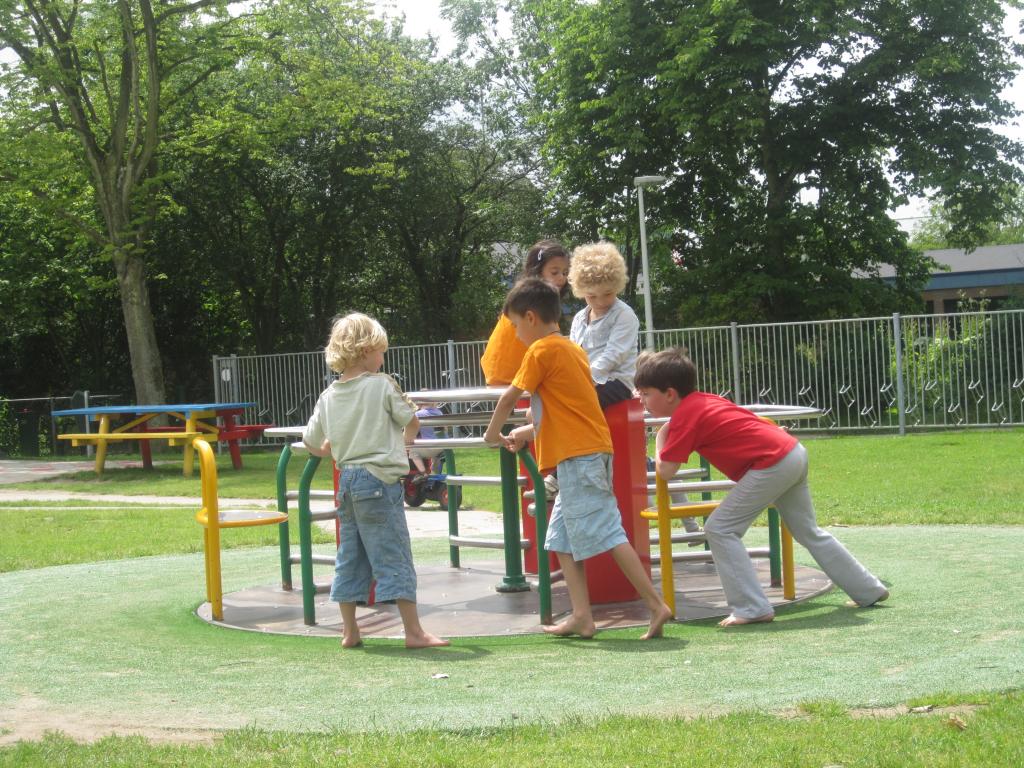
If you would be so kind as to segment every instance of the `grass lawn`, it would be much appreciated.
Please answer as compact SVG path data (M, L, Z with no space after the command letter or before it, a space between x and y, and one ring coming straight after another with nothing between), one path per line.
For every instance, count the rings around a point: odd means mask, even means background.
M14 562L0 578L0 743L5 722L56 712L55 729L93 722L133 725L155 739L116 737L85 745L55 735L0 749L0 765L111 765L608 765L1007 766L1023 764L1024 603L1017 554L1024 546L1024 475L1020 466L1024 430L810 440L812 483L822 522L857 526L834 532L893 588L893 600L884 608L851 612L838 591L781 611L775 624L724 633L708 621L669 626L666 640L641 644L630 631L606 632L590 643L537 637L460 639L449 649L410 653L390 641L370 641L363 652L341 653L334 641L230 632L201 623L190 613L201 599L201 563L191 511L155 530L152 509L0 508L0 562ZM225 589L273 581L275 551L254 540L225 558ZM243 482L223 495L263 497L274 462L247 455L243 472L222 469L224 478L250 476L251 495ZM24 486L124 493L90 477ZM459 458L460 472L495 474L492 452ZM118 536L98 537L76 550L77 565L67 565L68 540L97 529L117 530ZM417 563L444 562L444 541L416 542ZM148 472L137 493L197 494L198 490L156 490ZM155 744L175 738L175 729L206 744ZM917 714L900 708L931 703L952 708Z
M1024 444L1024 429L909 434L905 436L844 436L804 440L810 456L810 481L819 517L823 523L854 524L937 524L973 522L1015 524L1023 522L1019 500L1024 497L1024 472L1013 460ZM197 496L199 492L198 469L194 478L183 478L179 465L163 464L150 471L139 469L110 469L99 479L90 471L5 488L66 490L99 494ZM245 468L235 472L226 453L218 458L220 493L226 497L275 499L275 471L279 453L252 450L244 455ZM460 473L474 475L498 475L497 452L487 449L458 451L455 462ZM500 510L500 489L469 487L464 489L464 506L474 509ZM289 465L289 488L295 488L306 458L295 455ZM313 479L315 488L331 488L331 477L324 464Z

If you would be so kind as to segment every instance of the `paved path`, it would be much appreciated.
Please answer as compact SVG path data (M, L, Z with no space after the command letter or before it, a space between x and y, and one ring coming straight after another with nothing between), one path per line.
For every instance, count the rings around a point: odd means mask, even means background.
M35 481L40 479L78 472L95 470L95 464L94 460L70 461L23 460L0 459L0 485ZM142 468L142 460L139 458L126 460L112 459L107 460L105 466L113 468Z

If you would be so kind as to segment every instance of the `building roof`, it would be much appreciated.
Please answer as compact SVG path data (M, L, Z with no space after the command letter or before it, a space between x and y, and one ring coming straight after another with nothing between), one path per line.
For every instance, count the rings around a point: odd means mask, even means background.
M924 290L932 290L1024 284L1024 243L1006 245L984 246L970 252L960 249L945 249L928 250L924 253L949 270L933 271ZM879 276L885 279L891 279L896 275L892 265L879 265Z

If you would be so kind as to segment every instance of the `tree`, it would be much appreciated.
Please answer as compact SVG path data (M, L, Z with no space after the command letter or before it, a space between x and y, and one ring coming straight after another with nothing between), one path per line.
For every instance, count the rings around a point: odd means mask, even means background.
M541 196L526 178L536 161L512 125L502 119L489 83L477 68L453 59L438 59L432 47L368 16L357 4L336 0L273 4L251 21L253 44L236 67L219 73L197 90L189 124L167 158L167 193L176 205L160 226L159 264L172 272L176 262L209 264L190 296L176 296L165 305L171 313L186 305L234 318L236 349L266 353L321 346L333 314L356 308L380 316L396 343L434 341L475 332L492 322L496 288L491 250L495 242L519 237L536 222ZM176 290L174 280L160 283L160 294ZM206 327L196 335L209 338Z
M961 240L954 230L956 225L948 211L946 201L941 199L931 202L928 217L916 224L912 230L911 245L918 250L941 249L955 247L953 243ZM1002 221L988 223L977 245L1000 245L1024 243L1024 186L1018 188L1004 207L1005 212Z
M665 221L671 235L661 240L663 264L670 250L677 266L661 279L685 314L681 321L789 320L884 311L913 301L929 266L914 254L888 212L908 197L935 188L948 198L963 242L977 242L985 222L1003 215L1006 191L1021 181L1022 147L991 130L1015 113L998 94L1017 72L1021 46L1001 35L1003 9L997 0L880 0L876 2L801 0L784 3L745 0L692 2L608 0L598 4L547 0L515 3L536 41L529 54L536 86L535 116L546 128L545 154L564 186L587 198L594 219L621 217L621 199L634 173L663 173L673 180L656 195L647 196L649 221ZM874 277L879 263L895 265L898 278L893 290Z
M127 366L123 324L105 308L117 301L117 286L97 248L84 238L76 237L62 222L52 220L40 211L25 191L0 189L0 304L3 308L3 334L0 338L0 360L6 361L0 374L0 393L11 398L70 394L71 389L87 389L107 393L121 391L120 369Z
M4 159L0 161L0 179L30 191L41 208L68 221L109 256L116 275L137 401L141 403L164 402L163 373L146 278L146 256L151 247L150 234L161 203L158 196L159 164L165 117L214 71L232 61L220 37L231 24L224 0L153 3L149 0L119 0L115 4L79 0L32 0L24 3L5 2L0 8L0 44L16 52L19 64L5 72L0 86L9 97L3 113ZM69 197L59 179L71 175L88 181L93 203L86 209L80 197Z

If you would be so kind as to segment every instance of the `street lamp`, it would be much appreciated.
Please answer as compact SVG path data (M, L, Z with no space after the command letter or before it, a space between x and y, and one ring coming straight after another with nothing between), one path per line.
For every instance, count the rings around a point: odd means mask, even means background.
M667 179L663 176L657 175L635 176L633 181L638 191L641 253L645 310L646 343L645 348L650 351L654 350L653 317L645 223L644 194L644 186L662 185Z

